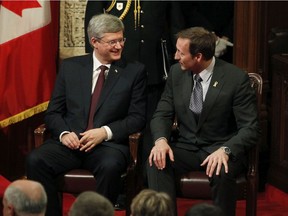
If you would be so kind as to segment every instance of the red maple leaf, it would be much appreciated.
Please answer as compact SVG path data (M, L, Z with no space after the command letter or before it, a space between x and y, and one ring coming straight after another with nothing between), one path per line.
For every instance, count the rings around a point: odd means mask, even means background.
M4 7L18 15L22 17L22 11L29 8L34 8L41 7L37 0L29 0L16 1L2 0L2 3L0 0L0 4Z

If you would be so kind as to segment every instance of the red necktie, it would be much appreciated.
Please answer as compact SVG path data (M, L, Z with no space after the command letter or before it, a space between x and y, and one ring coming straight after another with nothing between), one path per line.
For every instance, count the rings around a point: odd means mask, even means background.
M97 80L96 87L95 85L94 91L91 97L91 103L90 107L89 118L88 125L86 130L92 129L93 127L93 122L94 116L96 109L97 104L100 96L105 79L105 77L104 73L106 69L108 69L105 65L101 65L100 68L101 70Z

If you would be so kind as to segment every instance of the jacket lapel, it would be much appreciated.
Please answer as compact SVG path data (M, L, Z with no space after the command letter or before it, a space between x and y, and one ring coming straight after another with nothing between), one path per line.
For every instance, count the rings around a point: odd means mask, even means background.
M191 95L194 84L193 80L193 76L192 72L188 71L184 72L184 74L183 78L185 78L182 80L183 86L182 90L183 92L182 91L183 96L183 100L184 106L189 107Z
M86 66L84 66L80 77L81 81L82 97L84 108L84 116L89 116L90 107L91 101L91 94L92 84L93 68L93 64L92 55L89 55L89 58L86 59L90 62L82 64Z
M218 96L225 82L224 77L224 72L219 67L216 59L216 61L211 79L211 81L206 95L205 100L203 104L203 109L199 119L198 126L197 130L198 129L199 129L211 111Z
M124 70L119 66L122 66L122 64L118 62L115 64L111 64L111 66L109 70L108 75L106 78L102 91L100 96L99 101L97 105L95 113L97 112L100 107L101 107L104 102L108 97L108 94L111 93L113 88L117 82L121 74Z

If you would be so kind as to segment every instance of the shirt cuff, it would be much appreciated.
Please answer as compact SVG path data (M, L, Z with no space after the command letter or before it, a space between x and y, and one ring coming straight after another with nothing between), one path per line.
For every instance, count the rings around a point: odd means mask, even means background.
M62 142L62 140L61 140L63 135L65 134L69 134L71 132L67 131L65 131L61 133L59 137L60 142Z
M108 126L103 126L103 127L106 131L107 135L107 139L104 140L107 141L108 141L112 139L113 138L113 134L111 130Z

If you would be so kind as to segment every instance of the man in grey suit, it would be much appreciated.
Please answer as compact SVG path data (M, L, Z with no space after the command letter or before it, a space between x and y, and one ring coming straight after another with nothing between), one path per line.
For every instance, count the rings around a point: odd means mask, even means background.
M145 127L146 87L146 72L143 64L135 62L129 63L120 58L124 45L125 39L123 35L124 26L121 20L115 16L107 14L93 16L87 29L91 45L94 49L93 53L83 56L74 57L63 60L46 114L45 121L47 128L52 132L52 137L28 156L26 165L28 178L36 180L42 183L48 195L48 203L46 215L53 216L62 216L62 210L55 185L55 180L57 176L72 169L81 167L90 170L97 179L96 184L96 190L114 203L117 199L121 174L126 170L129 158L128 135L141 130ZM102 90L94 111L90 106L93 96L93 91L98 92L98 80L102 80Z
M151 127L154 144L147 162L148 184L150 188L168 193L176 204L176 197L174 175L176 175L195 170L206 170L207 177L210 180L214 203L222 208L226 216L235 216L236 194L236 184L235 179L239 173L244 172L247 159L247 152L257 141L259 137L259 128L257 115L256 98L255 91L251 88L248 75L243 71L235 66L214 57L215 45L215 35L201 27L194 27L182 31L177 34L177 40L175 58L179 62L171 67L166 86L151 122ZM171 128L176 116L178 124L178 135L170 142ZM201 93L199 104L195 107L196 102L194 102L196 91ZM199 84L192 80L200 76Z

